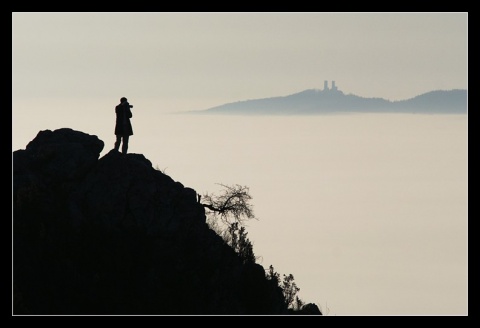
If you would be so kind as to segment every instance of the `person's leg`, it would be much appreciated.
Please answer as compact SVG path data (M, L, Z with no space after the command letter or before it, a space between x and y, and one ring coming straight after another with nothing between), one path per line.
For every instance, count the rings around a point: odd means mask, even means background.
M121 137L120 135L116 135L116 140L114 144L114 148L117 152L119 149L119 148L121 141Z
M124 135L123 137L122 152L124 154L126 154L127 153L129 137L128 135Z

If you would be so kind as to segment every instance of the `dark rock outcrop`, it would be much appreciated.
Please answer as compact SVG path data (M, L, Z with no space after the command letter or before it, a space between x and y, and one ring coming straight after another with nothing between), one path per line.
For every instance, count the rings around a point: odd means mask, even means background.
M152 167L152 163L141 154L121 154L113 150L99 158L104 145L97 137L69 129L40 131L25 149L13 152L13 313L59 315L92 314L288 314L282 291L277 284L266 278L264 267L255 263L245 263L231 247L207 225L204 207L197 202L196 192Z

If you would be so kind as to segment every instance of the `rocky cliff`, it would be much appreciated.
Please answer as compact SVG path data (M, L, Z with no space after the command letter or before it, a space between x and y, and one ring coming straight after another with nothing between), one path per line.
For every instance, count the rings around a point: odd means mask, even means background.
M13 314L114 314L289 314L281 288L274 281L267 279L264 268L260 264L249 262L245 263L229 245L207 225L204 207L198 203L196 192L152 167L152 163L141 154L123 155L113 150L99 159L104 143L95 136L65 128L53 131L41 131L24 149L13 152L13 192L12 196L13 228ZM307 314L321 314L316 305L309 303L302 311Z

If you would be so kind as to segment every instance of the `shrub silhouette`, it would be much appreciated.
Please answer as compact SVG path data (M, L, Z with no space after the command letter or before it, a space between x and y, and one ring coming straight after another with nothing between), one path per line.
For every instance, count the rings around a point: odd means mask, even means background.
M268 271L267 269L266 275L267 279L271 280L280 287L284 296L285 300L285 305L290 309L295 311L299 311L303 307L304 303L296 294L301 290L294 281L294 276L291 274L287 275L283 274L283 279L284 280L280 281L280 274L274 270L274 266L270 265Z
M240 227L238 222L234 222L229 226L228 231L230 237L230 241L229 245L233 248L244 262L255 262L255 258L253 250L253 245L247 237L247 233L244 226Z
M284 273L282 283L280 287L282 288L285 299L285 303L290 309L291 307L296 308L300 307L302 306L298 304L298 301L296 305L295 302L298 298L296 295L300 290L294 281L294 277L292 274L286 275Z

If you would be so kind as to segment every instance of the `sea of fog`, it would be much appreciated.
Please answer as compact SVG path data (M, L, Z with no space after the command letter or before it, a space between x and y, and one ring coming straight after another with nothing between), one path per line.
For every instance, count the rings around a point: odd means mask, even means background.
M129 151L142 154L151 161L153 166L200 194L221 192L220 184L249 186L255 213L258 220L247 221L247 231L259 263L267 269L270 264L280 275L293 273L302 301L317 304L327 315L468 315L467 186L468 182L467 115L362 114L311 116L236 116L161 114L143 115L135 112L132 121L135 134L131 137ZM69 119L57 126L42 125L49 129L69 127L96 135L106 143L102 156L113 147L113 118L111 113L93 121ZM40 122L30 124L21 131L28 131L27 142L36 136ZM22 124L13 122L14 150L26 147L14 143Z

